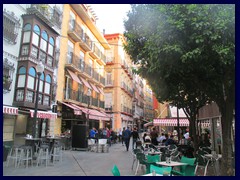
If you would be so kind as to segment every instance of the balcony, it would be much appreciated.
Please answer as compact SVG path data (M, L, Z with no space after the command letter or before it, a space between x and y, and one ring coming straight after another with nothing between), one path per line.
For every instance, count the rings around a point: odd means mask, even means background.
M32 4L28 7L27 8L27 13L30 14L34 14L38 16L41 19L47 24L51 27L53 27L55 25L60 29L61 29L62 21L62 13L60 9L56 6L53 7L53 8L47 4Z
M88 52L92 50L92 44L93 44L89 37L86 33L83 33L81 37L81 41L79 43L80 47L84 50Z
M10 76L3 75L3 90L7 91L11 91L11 90L12 78L11 80Z
M82 40L83 34L84 34L82 29L79 24L76 23L76 21L70 20L69 23L69 27L68 32L67 32L69 37L70 37L76 42L81 42Z
M92 43L92 50L88 53L95 59L100 59L101 55L100 49L94 44L96 43Z
M84 60L81 59L77 56L71 52L69 53L67 53L66 56L66 62L65 66L69 68L71 70L75 72L76 71L80 73L83 73L85 68L85 64Z

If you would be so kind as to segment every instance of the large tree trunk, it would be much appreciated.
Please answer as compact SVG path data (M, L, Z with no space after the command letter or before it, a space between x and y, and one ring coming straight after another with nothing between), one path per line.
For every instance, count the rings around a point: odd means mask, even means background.
M198 139L196 131L196 123L195 125L196 119L193 117L191 117L189 123L190 121L189 128L190 132L189 133L191 138L193 138L194 146L194 154L195 156L197 149L198 151Z
M222 143L223 147L222 152L222 157L221 162L222 160L221 169L221 175L226 176L233 176L234 174L232 163L233 160L232 155L232 151L231 134L231 130L233 119L233 110L235 106L234 105L234 98L233 100L230 96L228 99L227 97L226 103L218 104L219 108L221 112L222 118L221 116L222 132Z

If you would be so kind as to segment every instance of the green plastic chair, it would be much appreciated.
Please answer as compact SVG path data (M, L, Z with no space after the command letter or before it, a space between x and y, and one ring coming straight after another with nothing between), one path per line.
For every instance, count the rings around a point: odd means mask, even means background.
M156 166L152 164L151 166L150 164L150 172L154 171L153 170L158 174L162 174L163 175L165 173L169 174L170 175L171 175L172 167L158 166Z
M133 154L133 158L132 169L133 171L133 167L136 160L137 162L137 159L136 154L142 152L142 150L140 149L133 149L132 154Z
M115 165L114 165L111 171L113 172L111 173L115 176L120 176L120 172L117 166Z
M150 164L152 163L148 163L147 159L144 153L138 153L136 154L138 162L137 167L135 172L135 176L137 174L139 166L141 165L145 165L146 167L146 174L150 173Z
M180 171L174 170L172 170L172 174L174 175L187 176L195 176L195 170L196 166L195 161L196 163L196 158L188 158L184 156L181 157L181 162L186 163L187 163L187 165L181 166L180 167Z
M145 156L147 157L147 162L149 163L153 163L160 162L160 156L158 155L149 155Z

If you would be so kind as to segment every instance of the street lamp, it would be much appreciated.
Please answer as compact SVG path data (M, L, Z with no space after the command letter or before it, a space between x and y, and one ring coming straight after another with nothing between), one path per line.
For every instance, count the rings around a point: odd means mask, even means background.
M33 128L34 138L38 138L38 127L37 112L38 107L39 95L39 89L40 81L40 77L44 70L44 66L41 60L40 60L36 67L37 75L38 76L37 89L35 99L35 104L34 117Z

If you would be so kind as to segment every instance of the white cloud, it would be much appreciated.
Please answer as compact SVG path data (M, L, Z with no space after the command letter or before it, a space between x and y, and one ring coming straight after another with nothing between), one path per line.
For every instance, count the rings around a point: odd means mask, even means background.
M122 33L123 33L124 29L123 20L127 17L127 13L130 9L131 8L129 4L90 4L93 9L93 10L98 18L96 25L102 33L103 29L105 29L105 34Z

